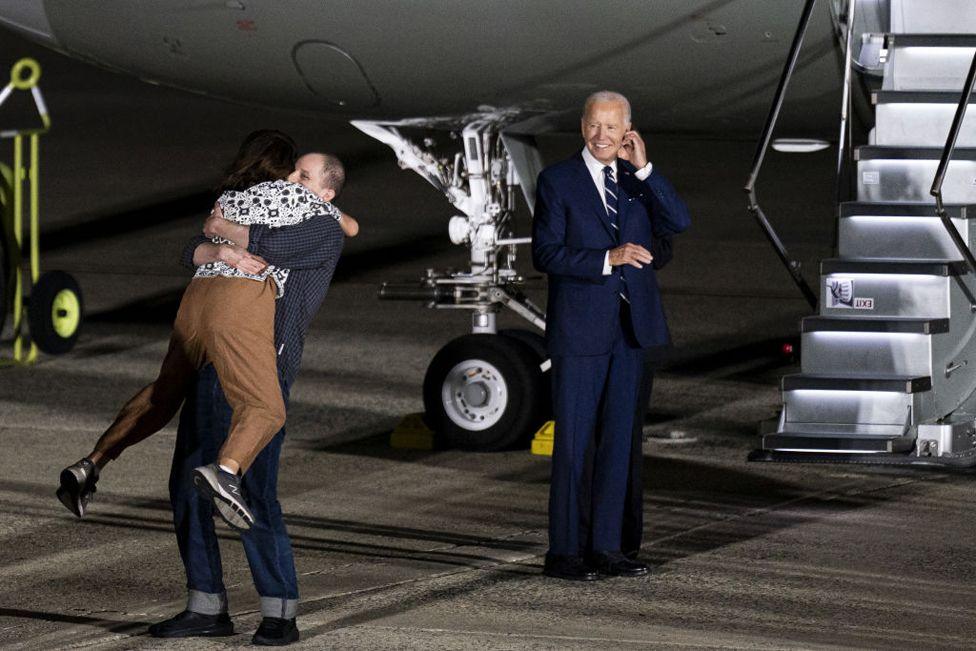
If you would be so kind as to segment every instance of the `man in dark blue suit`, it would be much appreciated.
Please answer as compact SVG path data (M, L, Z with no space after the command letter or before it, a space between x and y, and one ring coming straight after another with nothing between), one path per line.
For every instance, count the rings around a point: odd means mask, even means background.
M585 148L570 159L546 168L539 176L533 230L533 258L535 267L549 276L546 344L552 360L553 395L556 427L549 509L549 546L544 574L570 580L594 580L600 575L637 576L648 573L648 567L620 552L633 429L644 359L648 352L663 351L671 344L650 252L654 238L684 232L690 222L687 208L669 182L648 162L644 142L631 126L629 101L619 94L603 90L587 98L581 125Z

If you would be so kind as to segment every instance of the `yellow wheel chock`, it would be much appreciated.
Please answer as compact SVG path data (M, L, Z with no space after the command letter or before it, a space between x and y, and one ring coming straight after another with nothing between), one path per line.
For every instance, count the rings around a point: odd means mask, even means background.
M531 453L535 455L546 456L552 456L553 451L555 426L554 421L547 421L536 433L531 444Z

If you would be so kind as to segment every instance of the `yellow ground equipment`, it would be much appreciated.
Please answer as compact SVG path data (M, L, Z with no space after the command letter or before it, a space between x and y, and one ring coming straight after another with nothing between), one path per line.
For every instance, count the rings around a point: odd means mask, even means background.
M9 310L13 316L13 363L30 364L36 360L38 349L49 354L65 354L75 345L82 323L83 303L79 285L69 274L59 271L40 274L39 225L39 138L50 128L50 119L38 83L41 73L40 64L25 57L12 66L10 82L0 92L0 108L17 91L31 91L41 125L35 127L0 131L0 140L12 140L13 152L11 167L0 163L0 224L0 333ZM25 185L27 189L27 238L25 243Z

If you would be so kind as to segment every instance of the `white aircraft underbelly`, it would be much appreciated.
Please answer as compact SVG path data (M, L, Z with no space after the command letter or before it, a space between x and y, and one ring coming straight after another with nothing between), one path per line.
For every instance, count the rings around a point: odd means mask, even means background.
M599 88L616 88L630 96L641 123L654 130L702 133L752 132L761 124L799 16L800 3L777 0L621 0L602 2L474 2L467 0L368 1L266 0L0 0L0 22L71 55L157 83L233 100L363 118L396 118L467 113L482 105L533 109L548 113L562 126L573 126L581 99ZM828 2L823 2L808 34L793 99L808 100L796 121L807 135L832 133L838 105L829 99L840 84Z

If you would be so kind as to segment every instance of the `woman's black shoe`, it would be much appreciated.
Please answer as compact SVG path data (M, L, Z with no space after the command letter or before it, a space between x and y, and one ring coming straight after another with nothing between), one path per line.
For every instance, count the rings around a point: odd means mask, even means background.
M227 613L222 613L215 615L206 615L185 610L171 618L150 626L148 631L151 636L161 638L208 637L230 636L234 634L234 629L232 621Z

